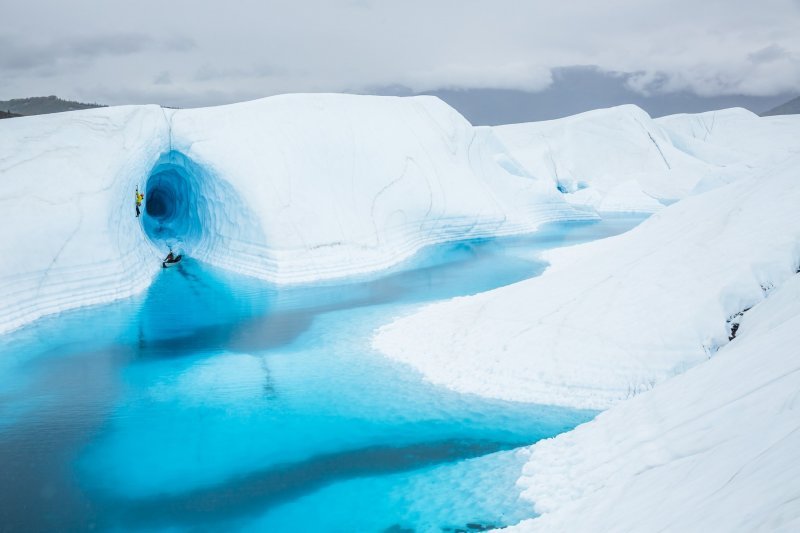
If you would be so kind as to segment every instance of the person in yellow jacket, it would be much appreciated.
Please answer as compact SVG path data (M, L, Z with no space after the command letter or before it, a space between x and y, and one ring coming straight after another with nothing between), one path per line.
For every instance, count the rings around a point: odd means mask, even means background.
M136 217L140 217L140 208L142 204L144 197L144 195L140 193L137 185L135 196L136 202Z

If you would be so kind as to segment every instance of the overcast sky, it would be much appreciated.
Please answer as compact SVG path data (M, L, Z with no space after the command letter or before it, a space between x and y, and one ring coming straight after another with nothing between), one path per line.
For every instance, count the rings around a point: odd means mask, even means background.
M221 1L154 0L100 1L74 0L4 0L0 6L0 99L52 94L67 98L111 104L151 102L184 107L232 102L280 93L312 91L385 92L386 87L403 86L415 93L443 89L512 89L539 93L552 85L554 67L592 66L621 76L627 86L645 96L688 91L701 96L739 95L770 96L800 92L800 0L626 0L582 1L463 0Z

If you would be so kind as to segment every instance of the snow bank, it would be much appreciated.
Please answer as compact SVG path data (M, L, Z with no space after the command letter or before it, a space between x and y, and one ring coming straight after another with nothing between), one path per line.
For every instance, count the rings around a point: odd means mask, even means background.
M661 117L653 121L663 127L665 132L675 146L693 156L715 164L728 165L736 163L747 163L753 166L760 166L761 161L781 160L800 150L797 140L797 117L787 116L761 117L741 107L695 114L680 114Z
M533 175L552 180L565 193L568 200L577 204L590 205L601 211L655 212L663 206L659 200L674 200L685 196L691 189L693 176L708 171L708 166L674 147L662 127L657 124L641 108L631 105L593 111L557 120L494 127L494 131L520 163Z
M627 234L575 247L553 250L544 257L552 264L542 276L474 296L434 304L381 328L374 338L374 346L391 357L414 365L431 381L460 391L504 399L602 409L644 390L707 359L728 340L731 316L760 302L768 291L794 274L800 263L800 219L796 216L800 200L800 155L765 175L755 175L667 207Z
M147 287L170 246L208 263L281 283L318 280L384 268L410 255L424 245L451 239L530 231L543 222L596 216L570 208L547 180L535 180L520 168L489 129L476 129L450 107L433 97L401 98L336 95L285 95L242 104L195 110L168 110L155 106L119 107L0 121L0 197L6 217L0 247L0 331L5 331L50 312L127 296ZM134 192L137 186L146 194L142 218L134 218Z
M707 173L695 184L693 192L701 192L752 174L757 169L769 170L794 155L800 153L800 145L797 141L798 127L798 116L760 117L745 109L735 108L696 114L682 114L663 117L655 120L664 130L675 147L690 155L711 165L716 171Z
M675 115L654 120L644 111L633 104L588 112L557 120L501 126L492 128L515 158L530 174L553 181L565 193L565 198L573 204L593 207L601 212L653 212L697 190L706 190L752 174L754 168L768 168L798 148L796 141L797 121L792 118L782 117L763 119L744 109L730 109L694 115Z
M795 275L745 315L736 338L711 360L632 400L618 405L575 430L535 445L520 484L525 488L524 497L533 500L541 516L510 530L524 531L797 531L800 526L800 463L796 460L800 444L800 373L800 275Z

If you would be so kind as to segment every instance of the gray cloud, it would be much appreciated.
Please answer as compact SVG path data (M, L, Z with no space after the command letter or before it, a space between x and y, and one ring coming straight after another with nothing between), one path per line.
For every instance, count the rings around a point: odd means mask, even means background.
M765 63L787 58L792 55L784 48L775 44L771 44L752 53L747 56L750 61L754 63Z
M161 48L166 51L171 52L188 52L196 48L197 45L195 40L190 37L179 35L170 35L161 41Z
M305 91L364 91L371 87L401 85L413 92L473 88L545 91L554 83L554 71L567 65L596 65L601 71L623 73L629 89L649 95L691 92L702 96L735 94L764 95L800 90L800 13L797 0L707 0L700 5L694 0L618 0L551 3L514 0L455 0L387 2L365 0L239 1L220 7L186 0L128 2L98 10L92 0L30 0L5 6L0 33L0 78L7 78L0 98L53 92L67 97L97 100L102 95L89 92L103 87L112 104L135 101L122 98L170 97L171 104L205 103L229 102L243 96ZM168 71L173 90L164 92L163 73Z
M553 84L547 89L536 93L505 89L438 90L428 93L440 97L457 109L475 125L490 125L552 119L574 114L597 108L632 103L641 107L654 117L683 112L698 112L737 106L747 108L757 113L770 109L792 98L794 94L783 94L765 97L736 95L703 97L687 91L646 95L632 89L627 82L636 74L603 71L595 66L577 66L553 69ZM410 95L414 93L407 88L395 86L379 89L380 94Z
M199 82L249 79L289 75L288 69L267 65L261 65L243 68L233 67L218 67L206 64L197 69L192 79Z
M104 55L121 56L138 53L152 46L152 38L146 35L129 33L127 34L112 34L72 38L53 43L48 47L51 54L57 57L95 57Z
M7 36L0 35L0 69L6 72L29 69L54 63L55 59L44 46L32 46L26 47L18 45L13 39Z
M156 75L153 81L153 85L172 85L172 79L170 73L166 71L163 71Z
M83 63L90 62L97 58L104 56L124 56L140 53L152 47L153 41L148 35L128 33L124 34L67 37L52 41L43 43L20 42L7 36L0 36L0 68L11 70L32 70L55 65L62 62Z

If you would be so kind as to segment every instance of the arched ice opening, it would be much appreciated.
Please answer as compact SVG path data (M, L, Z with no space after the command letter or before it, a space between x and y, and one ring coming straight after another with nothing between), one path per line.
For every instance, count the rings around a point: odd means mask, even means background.
M145 183L144 190L144 207L142 215L142 226L147 236L156 247L166 249L174 247L183 250L190 251L206 238L212 222L210 217L209 200L204 192L208 189L209 174L181 152L171 151L162 155L153 167Z

